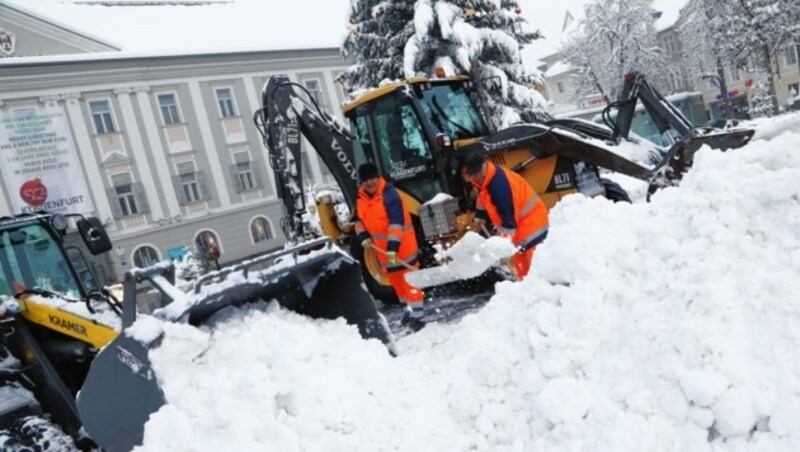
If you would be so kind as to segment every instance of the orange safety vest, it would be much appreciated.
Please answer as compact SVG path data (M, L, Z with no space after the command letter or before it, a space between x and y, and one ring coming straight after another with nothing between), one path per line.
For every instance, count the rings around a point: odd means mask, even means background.
M481 185L475 184L479 189L478 199L476 208L479 216L483 210L488 216L499 232L510 236L514 244L523 251L536 246L546 237L549 226L547 207L524 178L513 172L487 161L487 173Z
M418 261L418 246L410 215L405 203L395 188L381 177L374 195L369 195L363 187L359 188L357 204L357 216L358 220L355 226L357 235L357 240L362 241L367 238L371 238L375 246L384 251L395 251L398 259L413 265ZM377 252L377 257L382 269L387 272L393 272L405 269L402 264L390 265L385 254Z

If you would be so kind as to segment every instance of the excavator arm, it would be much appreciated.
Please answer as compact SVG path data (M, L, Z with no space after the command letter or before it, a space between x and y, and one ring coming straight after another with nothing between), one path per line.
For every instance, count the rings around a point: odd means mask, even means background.
M308 141L328 168L342 191L348 206L354 207L357 190L357 172L353 151L353 137L345 126L332 116L321 110L314 99L303 86L292 82L284 75L276 75L269 78L262 91L262 108L255 113L254 120L269 154L269 163L274 173L278 197L282 200L283 217L281 225L284 233L289 241L296 242L311 239L310 231L304 227L303 216L306 210L301 149L301 135Z

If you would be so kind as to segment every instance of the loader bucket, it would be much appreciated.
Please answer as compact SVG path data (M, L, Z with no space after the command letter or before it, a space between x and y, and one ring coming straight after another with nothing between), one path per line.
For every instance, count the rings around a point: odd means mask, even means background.
M128 328L133 321L125 315L135 308L135 297L128 297L132 284L146 280L170 300L166 306L155 311L152 315L164 321L182 322L197 326L205 324L213 314L225 308L262 300L275 300L286 308L313 318L331 319L342 317L350 324L355 324L364 339L380 339L394 354L394 343L385 320L378 312L362 281L360 267L357 262L334 246L328 239L320 239L295 248L267 255L209 275L197 281L189 293L183 293L168 282L172 266L163 264L126 274L126 294L123 304L123 332L100 352L93 362L77 399L78 413L87 434L101 447L109 451L127 451L142 443L145 424L150 416L167 402L158 382L159 378L150 364L149 351L160 346L163 336L147 339L132 337Z
M695 152L700 149L703 145L707 145L713 149L725 150L743 147L750 141L755 131L751 129L709 130L697 129L700 134L684 138L672 145L658 166L653 169L651 173L648 190L648 198L659 189L677 185L682 178L692 165Z

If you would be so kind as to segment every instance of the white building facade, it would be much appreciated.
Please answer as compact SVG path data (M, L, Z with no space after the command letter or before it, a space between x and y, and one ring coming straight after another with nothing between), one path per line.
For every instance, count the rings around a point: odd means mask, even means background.
M272 74L287 74L291 80L307 87L325 109L336 111L345 98L333 79L346 67L337 48L183 55L129 56L114 53L114 46L0 4L0 28L14 37L14 52L28 57L0 59L0 113L11 115L44 108L59 109L65 113L94 210L84 214L98 217L109 231L115 249L98 262L107 283L119 280L124 272L135 266L146 266L202 244L214 244L221 252L220 263L235 262L282 246L285 240L279 228L280 208L266 151L251 118L261 106L261 89ZM327 170L307 144L303 161L312 183L318 184L333 181ZM9 184L0 176L0 217L14 214ZM64 42L70 42L70 48L61 48Z

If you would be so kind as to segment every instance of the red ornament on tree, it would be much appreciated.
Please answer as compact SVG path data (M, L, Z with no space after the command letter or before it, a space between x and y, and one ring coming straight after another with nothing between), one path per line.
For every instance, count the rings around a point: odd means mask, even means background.
M516 7L515 10L514 10L517 15L520 15L521 13L521 9L520 7Z
M20 196L24 202L32 206L38 206L42 204L47 200L48 192L46 187L38 177L36 179L27 181L22 184L20 188Z

